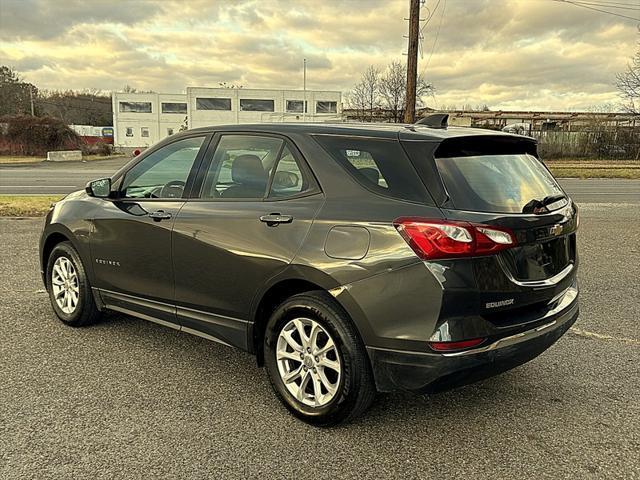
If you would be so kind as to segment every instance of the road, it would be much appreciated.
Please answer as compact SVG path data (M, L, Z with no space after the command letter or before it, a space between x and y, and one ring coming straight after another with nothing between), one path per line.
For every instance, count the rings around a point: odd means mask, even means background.
M50 195L65 194L84 187L89 180L109 176L125 163L128 159L114 159L116 160L96 161L81 163L65 163L53 164L44 162L40 164L20 166L0 166L0 195L11 195L15 194L34 195L46 194ZM612 179L560 179L561 183L577 203L640 203L640 180Z
M341 478L640 479L640 294L640 214L636 205L618 204L614 210L600 203L586 203L581 210L580 247L581 316L573 329L548 351L530 363L490 380L427 398L404 393L380 395L370 412L354 423L329 430L314 429L291 418L275 398L264 373L250 355L141 320L114 314L94 327L76 329L65 327L55 318L38 275L37 244L41 220L0 220L0 339L0 478L7 480L22 478L315 478Z

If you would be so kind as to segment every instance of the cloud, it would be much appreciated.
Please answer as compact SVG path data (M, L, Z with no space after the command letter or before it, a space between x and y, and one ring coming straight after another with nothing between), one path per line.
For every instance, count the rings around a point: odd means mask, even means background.
M260 0L217 1L205 0L113 0L109 2L25 0L0 0L0 64L12 65L28 80L45 89L81 88L120 89L126 84L147 90L180 92L187 86L216 86L220 81L258 88L271 87L302 88L302 58L308 58L307 87L348 91L368 64L383 66L394 60L405 60L407 0L302 0L292 1ZM526 0L428 0L421 16L434 15L424 29L423 52L418 68L436 88L435 98L424 99L432 106L488 103L492 108L545 109L583 109L595 104L616 102L615 73L622 71L635 51L638 36L635 22L557 2Z

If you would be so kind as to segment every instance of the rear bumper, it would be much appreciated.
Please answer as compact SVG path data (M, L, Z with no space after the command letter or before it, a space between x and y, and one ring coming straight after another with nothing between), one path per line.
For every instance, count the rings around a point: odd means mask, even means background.
M498 374L518 366L531 360L546 350L562 336L576 320L579 312L577 295L570 305L534 328L493 340L489 343L467 351L452 353L413 352L372 347L367 347L374 373L377 389L382 392L398 390L407 390L419 393L431 393L446 390L481 380Z

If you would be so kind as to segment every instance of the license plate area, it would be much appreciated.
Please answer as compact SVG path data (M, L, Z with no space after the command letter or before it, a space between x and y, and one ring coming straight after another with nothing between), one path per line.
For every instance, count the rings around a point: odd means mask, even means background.
M575 262L575 233L543 241L526 244L501 252L501 260L513 278L517 280L527 282L545 280L555 276L562 271L571 263Z

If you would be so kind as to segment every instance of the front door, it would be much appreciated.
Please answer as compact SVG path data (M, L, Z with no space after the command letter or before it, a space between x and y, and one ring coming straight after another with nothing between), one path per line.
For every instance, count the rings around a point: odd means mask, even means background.
M177 215L184 203L183 196L193 180L195 169L207 142L206 136L200 135L181 139L161 147L145 156L125 173L120 184L118 198L114 200L101 200L105 203L94 217L91 235L91 248L96 287L101 289L101 295L107 306L124 311L130 310L169 321L175 321L175 310L171 305L174 299L174 286L171 256L171 231Z
M277 136L236 134L225 134L220 137L211 160L204 160L198 197L187 200L174 223L173 242L177 313L183 329L192 329L229 344L243 348L247 347L247 330L251 304L255 294L269 279L287 267L300 247L323 200L323 196L303 160L292 144Z

